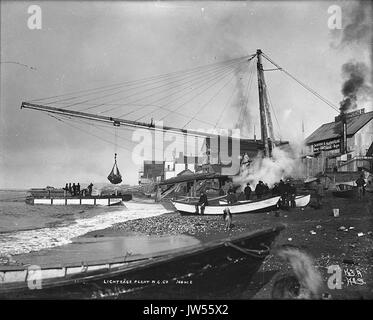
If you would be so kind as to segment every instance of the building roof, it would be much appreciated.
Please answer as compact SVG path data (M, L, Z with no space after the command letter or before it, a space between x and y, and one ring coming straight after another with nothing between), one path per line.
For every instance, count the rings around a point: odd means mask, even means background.
M163 181L158 184L161 185L166 185L178 183L187 182L191 182L197 180L204 180L220 178L226 177L228 176L218 174L216 173L195 173L193 174L189 174L173 177Z
M338 138L341 136L341 127L340 129L341 122L339 121L337 122L332 122L324 124L312 133L305 141L306 144L309 144L321 141ZM347 119L347 136L352 136L368 123L370 121L373 119L373 111L364 113Z
M177 174L177 176L180 176L191 175L195 173L189 169L186 169L182 171Z

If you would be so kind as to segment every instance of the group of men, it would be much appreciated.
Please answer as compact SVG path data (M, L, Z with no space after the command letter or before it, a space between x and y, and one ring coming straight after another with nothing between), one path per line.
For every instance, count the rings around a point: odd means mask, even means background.
M295 208L296 206L295 197L296 199L296 192L297 192L295 184L291 182L288 180L285 182L281 179L279 183L275 183L275 184L272 190L272 194L274 195L278 195L281 197L280 200L280 206L283 208L287 209L291 207L291 208Z
M81 190L81 188L80 183L74 184L76 183L66 183L65 187L63 189L65 192L65 197L69 191L70 196L77 196L82 195L84 196L89 195L89 197L92 193L93 184L91 182L86 189Z
M286 209L290 207L296 207L295 199L296 195L296 188L294 184L289 181L289 180L285 182L281 179L280 182L275 184L272 190L263 181L259 181L255 188L255 194L257 199L261 199L262 197L271 193L273 195L281 195L280 206ZM250 200L252 192L250 185L250 183L247 183L244 189L237 188L235 193L232 183L229 183L220 189L219 195L222 196L226 195L227 204L233 204L240 201ZM208 204L208 198L205 192L202 190L199 200L196 204L196 214L204 214L205 208ZM228 207L224 208L223 218L226 223L226 230L229 230L232 222L232 215ZM226 188L227 192L223 189Z
M256 186L254 191L255 193L256 199L261 199L265 196L270 194L274 196L279 195L281 196L280 205L285 208L294 207L296 206L295 202L296 192L297 191L295 185L289 180L285 182L281 179L279 183L275 183L272 189L269 188L268 184L263 182L264 181L259 181ZM228 189L227 201L230 203L234 203L238 201L250 200L252 192L251 188L250 183L247 183L243 191L238 188L238 192L234 192L233 188Z

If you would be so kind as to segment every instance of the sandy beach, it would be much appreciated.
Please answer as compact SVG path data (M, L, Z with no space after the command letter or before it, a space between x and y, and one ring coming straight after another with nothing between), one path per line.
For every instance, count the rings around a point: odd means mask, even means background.
M224 222L221 216L183 216L176 212L168 213L158 216L141 219L132 220L117 224L105 229L93 231L78 237L70 244L64 246L12 257L19 263L24 264L53 264L118 258L128 253L135 255L148 254L186 247L218 239L236 236L245 232L271 227L280 224L285 224L286 228L277 239L274 246L291 245L300 248L313 257L315 265L322 275L325 285L323 291L329 293L333 299L373 299L373 199L372 194L367 194L363 200L339 199L328 195L324 200L323 208L316 210L310 207L251 214L234 215L232 229L228 231L224 230ZM245 299L251 297L258 299L271 299L271 287L276 276L289 271L290 266L272 253L264 262L261 268L248 285L250 290L230 293L224 298ZM343 272L343 287L339 290L329 290L326 284L329 277L328 266L339 265ZM332 208L340 208L340 217L334 217ZM254 286L255 293L252 292Z

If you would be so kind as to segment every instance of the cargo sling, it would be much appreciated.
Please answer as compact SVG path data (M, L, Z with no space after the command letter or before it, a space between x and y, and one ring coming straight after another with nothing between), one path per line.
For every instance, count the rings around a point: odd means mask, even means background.
M115 152L115 161L112 169L110 173L107 178L113 184L118 184L122 182L122 177L120 173L118 168L116 159L117 155Z

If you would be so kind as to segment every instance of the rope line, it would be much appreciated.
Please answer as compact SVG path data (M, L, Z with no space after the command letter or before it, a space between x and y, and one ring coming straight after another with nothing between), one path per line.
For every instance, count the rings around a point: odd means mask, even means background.
M184 129L189 123L193 121L200 112L204 110L209 103L215 99L228 84L233 80L234 76L234 73L231 78L224 84L220 88L217 93L216 93L203 105L201 109L196 112L193 116L182 128Z
M79 111L84 111L104 106L109 102L115 102L123 100L124 98L128 98L136 95L140 92L136 92L125 97L112 99L108 101L102 103L98 103L82 110ZM132 103L134 103L143 100L144 98L148 98L155 95L160 93L155 93L141 98L131 102ZM85 101L80 101L76 103L69 105L69 107L74 105L78 105L82 103L83 102L87 102L91 100L98 100L96 99L89 99ZM101 114L105 112L111 111L118 108L119 107L115 107L104 111L98 112ZM158 88L156 87L154 88L150 88L145 91L149 91ZM225 67L224 70L229 69L229 67ZM163 87L166 85L160 85L162 86L157 86L159 87ZM137 110L134 110L129 113L132 113L136 111ZM114 94L109 94L105 96L109 96ZM124 115L118 116L120 117L127 114L122 114ZM217 71L220 72L224 72L222 71ZM117 92L118 93L113 93L115 94L119 93ZM102 96L100 99L103 98Z
M262 53L263 57L266 59L275 66L281 71L285 73L287 75L294 80L304 88L310 92L322 101L339 113L339 111L338 107L334 105L334 104L322 96L310 87L299 80L287 71L286 70L282 68L267 56L266 54Z
M183 76L179 79L175 80L171 82L171 79L167 79L165 84L163 80L152 83L149 85L153 85L158 83L162 83L164 84L153 87L136 87L128 89L124 89L96 97L94 97L65 106L65 108L70 108L71 106L80 105L91 101L95 101L102 99L106 97L117 95L122 93L126 93L132 90L141 89L129 95L128 95L123 98L112 100L110 101L119 101L157 89L165 87L177 86L181 80L185 79L190 82L201 77L201 73L203 78L205 76L212 72L218 72L228 67L232 64L233 66L234 62L230 64L224 65L210 70L197 73L191 77L190 75ZM101 112L106 112L114 110L119 107L115 107ZM82 111L98 107L95 105L84 109ZM97 106L106 106L106 102L105 102ZM166 87L166 91L170 90ZM140 101L144 98L140 98L139 101ZM190 80L187 79L190 77Z
M30 102L42 101L51 99L56 98L69 96L73 94L76 94L85 92L89 92L97 90L109 88L118 86L137 83L147 81L149 81L160 78L176 76L182 73L202 70L206 68L210 68L215 66L233 61L244 58L246 57L240 57L236 58L219 62L214 63L202 66L198 66L190 69L182 70L177 71L160 75L133 80L126 81L113 84L100 87L76 91L71 92L66 94L52 96L31 100Z
M184 97L191 93L196 85L202 84L201 88L205 86L210 83L211 83L212 80L218 79L222 79L228 74L232 71L230 68L220 73L216 76L212 77L211 76L207 82L206 79L203 79L197 83L195 83L191 85L187 88L185 88L190 90L186 92L185 92L180 96L170 101L163 106L166 106L173 104L176 101L180 100ZM119 118L126 116L135 112L139 110L132 110L132 111L120 115ZM174 96L176 94L171 94L167 96L157 100L156 102L158 102L161 100L165 99L165 98ZM171 109L166 109L169 111L168 114L174 113L178 112ZM139 118L138 118L134 121L138 121L146 116L147 115L144 115Z
M177 111L186 104L193 100L198 96L199 96L205 92L209 89L214 85L220 81L222 79L218 79L218 81L216 81L211 85L206 88L196 95L179 106L173 111ZM162 120L168 115L164 116L159 120ZM232 72L231 70L229 73L228 71L228 74Z
M281 127L278 120L274 106L272 102L271 96L270 93L268 86L267 88L267 93L269 101L269 104L274 114L275 118L278 128L278 134L281 142L282 139L281 128Z
M163 107L167 106L174 102L179 100L183 97L188 94L193 90L195 86L201 84L205 85L211 81L222 76L231 71L234 65L234 64L223 69L213 73L204 78L205 74L204 76L196 78L201 80L197 82L192 82L197 79L193 79L193 81L189 81L183 84L188 86L182 89L177 92L169 94L151 102L155 104L167 98L174 96L178 94L183 93L182 95L174 99L163 105ZM144 97L140 98L134 101L131 101L131 104L136 103L140 101L158 94L160 93L155 93ZM120 118L129 115L139 110L133 110L126 113L122 114L118 116ZM169 93L171 91L167 88L161 92ZM106 112L114 110L115 108L110 109L104 111Z
M69 97L64 99L60 99L52 101L47 102L47 104L66 104L66 101L68 101L84 97L88 97L100 93L114 90L124 87L123 86L117 86L107 89L105 89L86 94L78 96ZM139 88L141 88L141 84L131 88L127 88L104 95L93 97L89 99L78 101L75 103L71 103L64 106L66 108L70 108L71 106L80 105L80 104L101 99L105 97L115 95L129 90L133 90ZM191 74L186 73L179 75L182 77L179 79L174 79L171 83L176 83L182 79L197 75L204 72L209 72L223 68L229 65L235 63L233 62L222 64L207 71L205 70L198 70ZM158 83L162 83L162 81L167 81L171 82L172 79L166 79L162 79L149 84L145 84L145 87L154 84ZM147 89L144 91L150 91L148 90L158 88L157 87L153 88ZM128 85L130 86L137 85L132 83ZM140 91L136 93L142 93Z

